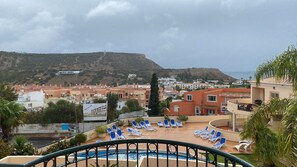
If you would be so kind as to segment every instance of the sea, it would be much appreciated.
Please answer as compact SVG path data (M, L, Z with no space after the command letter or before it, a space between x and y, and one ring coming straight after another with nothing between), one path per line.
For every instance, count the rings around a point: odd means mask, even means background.
M253 80L255 79L255 71L240 71L242 72L237 71L235 72L223 72L226 74L230 76L239 80L243 79L244 80L249 80L251 76L252 81Z

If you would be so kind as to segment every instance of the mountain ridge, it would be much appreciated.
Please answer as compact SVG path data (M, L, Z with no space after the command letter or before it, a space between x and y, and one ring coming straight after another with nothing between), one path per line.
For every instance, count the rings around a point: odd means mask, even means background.
M235 79L214 68L194 68L174 69L170 68L166 69L156 63L152 60L146 58L145 54L116 52L102 52L80 53L21 53L0 51L0 60L1 64L0 69L0 81L15 84L20 84L25 83L29 84L33 83L40 84L64 84L65 86L69 84L92 84L99 83L111 85L114 84L122 84L130 82L145 83L150 83L150 78L152 73L156 72L159 77L167 77L174 76L183 81L195 80L199 78L206 79L228 80L232 81ZM55 75L59 71L73 71L81 71L81 73L74 75ZM137 78L127 79L128 74L136 74Z

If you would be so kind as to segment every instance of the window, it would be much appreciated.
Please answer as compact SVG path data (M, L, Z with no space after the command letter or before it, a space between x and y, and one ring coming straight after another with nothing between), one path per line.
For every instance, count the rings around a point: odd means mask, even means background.
M179 107L180 106L176 105L174 107L174 112L179 112Z
M217 97L213 95L209 95L207 98L207 101L210 102L216 102L217 101Z
M195 109L195 115L201 115L200 107L198 106L196 106Z
M32 108L33 104L32 106L32 103L28 103L28 108Z
M192 101L192 95L190 94L189 93L186 97L187 102L188 101Z
M213 109L207 109L208 115L214 115L215 114L215 110Z
M271 99L275 98L279 98L279 93L277 92L270 92L270 97Z
M221 103L221 112L226 113L227 111L227 104L225 103Z

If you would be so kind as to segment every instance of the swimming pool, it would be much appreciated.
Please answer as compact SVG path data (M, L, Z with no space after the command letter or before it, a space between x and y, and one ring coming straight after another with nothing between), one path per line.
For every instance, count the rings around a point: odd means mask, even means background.
M119 150L118 153L118 159L127 159L127 157L126 150ZM108 154L108 159L117 159L117 155L115 151L114 150L110 150ZM129 160L136 160L137 158L137 153L135 152L129 152L128 155ZM98 158L106 158L107 156L106 152L105 150L101 150L99 151L98 152ZM147 155L146 151L138 151L138 158L147 157ZM159 152L158 155L159 158L167 158L167 153L165 152ZM178 159L183 160L187 159L186 155L185 154L181 154L179 155L178 155ZM168 158L172 159L176 159L177 157L175 154L168 153ZM157 157L157 153L155 152L149 152L148 155L150 157ZM84 158L86 157L86 153L78 153L78 158ZM94 151L90 151L88 154L89 157L94 157L95 159L95 153ZM196 159L190 156L189 155L188 160L194 160Z

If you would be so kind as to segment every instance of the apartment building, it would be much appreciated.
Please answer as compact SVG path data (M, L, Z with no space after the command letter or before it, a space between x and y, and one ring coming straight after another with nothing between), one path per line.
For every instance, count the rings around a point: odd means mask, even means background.
M211 89L207 89L194 91L184 93L184 99L181 101L176 101L171 103L169 112L164 113L166 114L171 115L207 115L224 114L227 112L227 108L226 108L228 100L236 98L249 98L250 96L250 89L246 88L209 88Z

